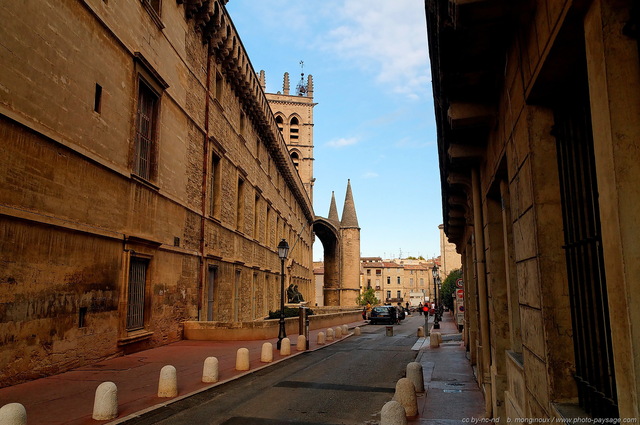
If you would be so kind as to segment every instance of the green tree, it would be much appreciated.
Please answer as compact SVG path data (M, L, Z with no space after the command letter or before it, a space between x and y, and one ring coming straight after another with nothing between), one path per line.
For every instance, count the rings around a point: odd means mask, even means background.
M451 310L454 310L453 295L456 289L456 280L462 277L462 269L456 269L451 271L444 281L442 285L441 293L442 299L443 304Z
M375 293L375 289L371 288L366 289L363 293L359 294L356 301L357 301L358 305L362 305L363 306L367 304L368 303L372 305L376 305L380 303L380 301L376 298Z

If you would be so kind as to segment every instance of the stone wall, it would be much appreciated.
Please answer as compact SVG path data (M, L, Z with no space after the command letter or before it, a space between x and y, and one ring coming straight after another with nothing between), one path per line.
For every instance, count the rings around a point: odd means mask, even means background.
M258 81L220 0L208 0L196 5L166 0L156 14L146 2L106 2L99 0L11 3L0 5L3 71L0 76L0 235L0 330L3 348L0 358L0 386L10 385L115 356L181 340L184 321L206 320L210 310L215 321L252 321L277 308L280 263L275 247L282 237L298 245L290 253L287 266L297 283L312 282L311 226L314 215L309 197L293 166ZM138 88L147 84L157 95L157 120L151 152L149 177L136 174ZM133 305L131 263L138 261L147 264L140 302L142 326L128 325L129 305ZM315 296L310 284L299 286L307 298Z
M637 292L630 283L635 272L623 271L626 260L635 257L637 243L626 239L638 227L625 206L635 204L638 195L628 190L627 182L639 175L625 164L638 159L634 141L640 129L636 119L640 94L640 63L638 56L637 10L630 1L597 0L578 3L566 1L536 1L506 9L482 9L493 17L489 29L468 18L488 4L461 3L447 9L441 1L426 2L435 79L436 116L439 121L439 143L443 179L445 230L463 257L465 285L465 338L472 362L476 364L487 402L487 415L501 419L561 417L564 403L587 411L595 406L583 393L580 397L573 375L593 348L574 345L574 335L589 331L572 322L572 312L582 300L570 291L567 254L564 237L574 223L563 223L563 206L582 199L563 199L558 155L560 119L557 111L574 108L581 95L587 99L594 150L593 159L600 205L594 216L599 217L604 262L601 272L607 293L599 295L588 312L603 313L610 326L611 355L602 355L615 370L615 412L625 419L638 417L638 383L636 351L640 338L631 324ZM470 58L462 79L456 57ZM588 283L593 276L578 276L579 285ZM583 261L597 263L585 250ZM604 410L588 412L601 418ZM605 335L600 334L598 344L604 345ZM610 400L597 406L607 410ZM581 135L570 136L586 144ZM496 66L492 71L485 66L489 62ZM483 43L496 36L495 43Z

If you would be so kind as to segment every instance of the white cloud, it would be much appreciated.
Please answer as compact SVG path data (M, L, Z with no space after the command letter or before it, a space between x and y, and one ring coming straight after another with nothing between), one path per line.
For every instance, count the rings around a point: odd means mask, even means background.
M379 177L379 175L378 173L369 171L369 172L364 173L362 176L364 179L370 179Z
M396 0L392 2L387 0L346 0L333 10L336 15L332 22L337 21L326 34L322 36L322 49L335 53L344 60L352 61L355 66L374 73L377 82L388 87L392 92L416 99L427 94L430 78L427 48L426 23L423 0Z
M336 148L340 148L358 143L358 138L353 137L351 138L341 138L332 140L326 143L326 146Z

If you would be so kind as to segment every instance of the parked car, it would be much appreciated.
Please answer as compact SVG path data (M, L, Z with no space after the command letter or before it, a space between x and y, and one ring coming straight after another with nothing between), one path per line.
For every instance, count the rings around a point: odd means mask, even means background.
M391 316L390 309L395 308L391 306L377 306L372 309L369 316L369 323L371 324L382 323L393 324Z

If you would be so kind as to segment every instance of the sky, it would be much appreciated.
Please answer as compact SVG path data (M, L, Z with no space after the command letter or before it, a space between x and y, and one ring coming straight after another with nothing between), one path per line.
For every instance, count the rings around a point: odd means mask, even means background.
M424 0L229 0L227 8L256 72L266 71L267 93L281 91L284 72L289 72L292 91L299 81L301 72L313 75L315 108L314 113L314 213L319 216L328 217L332 190L335 194L338 212L341 217L348 179L350 179L361 233L361 256L379 256L384 258L419 257L431 258L440 254L438 225L443 223L437 155L436 132L428 55ZM317 262L324 257L321 242L316 238L313 257Z

